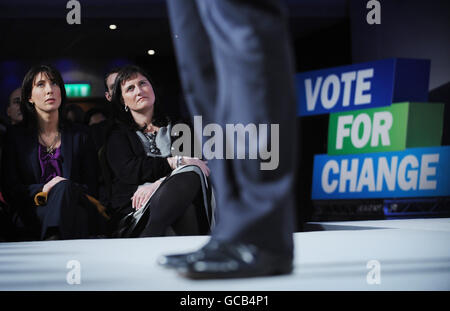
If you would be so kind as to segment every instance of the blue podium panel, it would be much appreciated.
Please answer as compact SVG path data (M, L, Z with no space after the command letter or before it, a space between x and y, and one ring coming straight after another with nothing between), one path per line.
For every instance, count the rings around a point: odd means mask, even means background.
M403 101L428 101L428 92L430 61L414 59L387 59L375 61L296 74L297 102L299 115L303 116L323 114L360 109L388 106L394 102Z
M312 199L317 200L342 199L413 197L450 196L450 146L443 147L413 148L397 152L385 152L365 154L336 156L316 155L314 161Z

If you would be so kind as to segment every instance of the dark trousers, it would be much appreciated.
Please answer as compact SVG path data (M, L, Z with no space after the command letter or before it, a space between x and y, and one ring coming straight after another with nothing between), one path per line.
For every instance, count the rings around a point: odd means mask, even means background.
M167 177L163 183L156 191L147 204L146 209L137 223L134 223L133 218L128 215L123 218L119 222L116 233L112 233L114 237L154 237L170 235L201 235L209 233L210 229L205 209L201 187L200 177L195 172L184 172Z
M149 212L146 216L145 226L139 237L163 236L167 234L167 229L170 228L178 235L198 235L208 233L208 227L202 200L202 193L201 189L200 178L196 173L190 172L186 172L170 176L155 193L150 202Z
M293 252L292 234L294 230L294 199L292 186L294 178L296 153L296 115L294 89L294 71L285 15L279 1L272 0L244 1L220 0L205 0L189 1L169 0L168 4L169 14L179 71L186 100L193 115L202 115L204 123L217 123L225 130L225 124L268 124L279 124L279 166L274 170L260 170L261 160L248 160L248 150L246 160L233 159L209 161L217 200L217 224L212 233L213 238L226 241L248 242L269 250L290 256Z
M46 205L36 207L36 215L40 221L41 227L40 238L43 239L46 235L49 228L58 228L61 239L77 239L88 238L96 233L99 217L95 209L87 200L82 190L76 185L69 181L61 181L54 186L49 192Z

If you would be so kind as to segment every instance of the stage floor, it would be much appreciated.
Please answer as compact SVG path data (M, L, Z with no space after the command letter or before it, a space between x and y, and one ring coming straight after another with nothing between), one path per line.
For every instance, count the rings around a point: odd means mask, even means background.
M155 262L159 255L195 250L207 241L207 236L128 239L117 239L0 243L0 291L21 290L39 291L44 290L123 291L317 291L428 290L450 290L450 219L420 219L373 221L311 223L307 226L311 231L294 234L295 244L295 269L292 275L243 279L194 281L182 278L172 271L159 267Z

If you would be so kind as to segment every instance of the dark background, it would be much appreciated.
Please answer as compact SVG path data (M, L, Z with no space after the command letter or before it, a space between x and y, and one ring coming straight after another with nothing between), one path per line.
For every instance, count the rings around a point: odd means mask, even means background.
M66 16L70 10L66 8L67 0L0 0L0 113L4 114L10 92L20 86L23 76L31 65L38 63L51 63L60 70L66 83L89 82L92 86L92 98L70 100L86 109L105 104L103 94L103 76L112 67L133 63L144 67L151 75L166 112L175 118L188 116L181 91L164 0L81 0L81 25L67 25ZM450 1L441 0L428 1L410 0L381 0L381 25L368 25L366 21L367 10L365 0L285 0L289 14L289 24L296 63L296 72L306 71L380 59L396 57L431 59L430 101L449 102L450 64ZM313 219L313 203L310 199L313 155L326 152L328 124L328 115L298 118L299 144L298 177L296 189L299 228L304 221ZM449 110L447 105L446 111L443 144L449 144ZM115 23L119 29L111 30L107 27ZM157 53L151 56L146 53L151 48ZM368 206L378 203L367 201Z

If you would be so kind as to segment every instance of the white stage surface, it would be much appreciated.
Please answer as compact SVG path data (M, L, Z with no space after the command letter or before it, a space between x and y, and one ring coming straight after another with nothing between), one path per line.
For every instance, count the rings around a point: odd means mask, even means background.
M193 251L208 241L208 236L172 237L132 239L108 239L7 243L0 243L0 291L31 291L64 290L75 291L225 291L343 291L450 290L450 219L410 219L400 220L311 223L307 227L314 231L295 233L295 269L292 275L242 279L194 281L182 278L173 271L159 267L156 263L158 255Z

